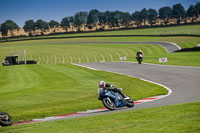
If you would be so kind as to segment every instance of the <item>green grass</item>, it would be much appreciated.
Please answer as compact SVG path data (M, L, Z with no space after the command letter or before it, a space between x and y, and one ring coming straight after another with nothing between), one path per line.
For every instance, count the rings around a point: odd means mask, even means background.
M143 133L152 133L150 132L158 133L162 132L163 133L175 133L179 132L184 133L198 133L200 129L200 102L193 102L195 103L190 103L174 105L144 109L130 111L110 114L89 117L83 118L78 118L65 120L61 120L48 122L43 122L39 123L16 126L0 128L1 133L8 133L12 132L19 133L27 133L25 132L34 133L47 133L51 132L62 133L66 132L75 133L86 133L90 132L101 133L122 133L120 132L127 133L134 132L138 133L142 132Z
M183 35L200 35L200 25L190 25L188 26L183 26L165 27L152 28L138 29L121 30L111 31L94 32L90 33L82 33L70 34L56 35L44 36L47 37L62 37L79 36L90 36L107 35L174 35L178 34Z
M38 60L38 65L24 65L4 67L0 66L0 109L10 114L16 123L19 120L30 120L34 118L43 118L46 116L51 116L69 113L103 107L102 103L97 100L97 84L100 80L104 80L118 87L122 87L125 93L130 95L135 100L140 98L168 93L165 89L156 85L141 81L137 79L112 73L95 71L71 65L71 63L98 62L103 60L108 61L118 61L119 57L126 56L128 57L128 61L136 61L135 56L136 52L140 49L145 53L144 62L151 63L158 63L158 58L163 57L168 57L168 62L163 64L171 65L200 66L200 52L168 53L163 47L155 45L141 44L97 44L65 43L67 42L90 41L166 41L176 43L183 48L188 48L196 46L200 42L200 38L194 37L119 37L117 38L106 37L102 38L87 38L65 39L51 39L28 41L24 41L0 43L0 60L4 60L5 56L10 55L10 51L20 51L27 50L27 60ZM149 117L146 109L143 114L138 112L130 117L135 123L141 120L142 122L147 123L147 130L140 128L144 125L141 122L137 128L138 132L142 130L147 131L155 130L159 124L153 121L156 118L144 120ZM84 130L83 121L89 119L89 124L94 122L88 118L81 119L78 126L85 132L96 132L95 127L101 123L103 123L103 119L96 124L92 124L90 128ZM76 126L74 120L69 120L72 124L70 129L66 128L66 131L76 132L78 128L72 128ZM119 131L124 128L127 128L127 132L136 127L132 124L133 128L127 127L126 118L122 122L126 122L120 127ZM175 127L168 131L175 131L187 124L189 125L185 131L186 133L191 125L183 122L181 126L177 129ZM131 116L127 114L120 113L116 123L121 123L120 118ZM102 132L110 131L115 132L117 131L108 129L109 125L102 130ZM61 129L67 125L68 121L66 121L65 125L58 126L55 130ZM44 127L53 127L48 122ZM191 117L186 115L186 118L189 122ZM169 118L168 120L169 124L174 122ZM160 123L167 123L160 118ZM8 129L16 127L2 128L1 130ZM45 130L50 131L47 129L40 129L41 132ZM199 107L199 104L191 104L198 107ZM167 111L163 116L171 112ZM21 132L19 128L15 132ZM108 115L101 117L105 119ZM21 61L24 56L20 56ZM166 110L171 109L166 106ZM31 130L35 129L29 126ZM131 123L131 119L127 120ZM172 127L174 124L168 125ZM154 125L151 125L152 120ZM136 112L134 110L131 114ZM161 124L160 127L165 126ZM198 29L198 26L194 28ZM175 108L181 110L181 108ZM25 130L27 128L21 128Z
M0 60L4 60L5 56L10 55L10 51L21 51L22 53L19 60L23 60L23 50L25 49L27 52L27 60L36 60L40 64L59 64L82 63L89 62L110 61L119 61L119 57L126 56L129 61L135 61L136 63L135 55L138 50L141 49L145 55L144 62L150 63L154 63L158 64L158 58L168 57L169 58L167 63L163 63L166 65L173 65L196 66L200 66L200 53L198 52L173 53L169 53L162 47L157 45L141 44L99 44L95 43L91 44L71 43L68 42L91 41L150 41L165 41L172 42L176 43L183 48L193 47L200 43L200 38L194 37L162 37L158 38L154 37L122 37L118 38L87 38L67 39L41 40L29 41L9 42L0 44Z
M69 113L74 113L78 111L82 111L88 109L102 108L103 106L101 102L97 100L97 91L98 87L97 84L100 80L104 80L109 83L111 83L117 87L121 87L124 88L124 93L130 95L134 99L140 99L144 97L154 96L161 94L166 94L167 92L165 89L159 86L136 79L125 76L120 75L107 72L101 72L87 69L72 65L22 65L18 66L2 67L0 69L0 108L4 111L9 113L13 118L15 122L22 120L30 120L34 118L43 118L46 116L51 116L64 114Z
M23 57L23 50L25 49L27 52L27 59L29 60L33 60L31 59L38 61L39 64L63 64L78 63L89 62L110 61L118 61L120 57L126 56L131 58L135 57L136 53L139 49L143 49L146 55L150 55L154 52L159 53L167 53L165 49L159 46L153 45L148 45L144 44L139 45L135 44L85 44L67 44L64 42L68 40L57 40L57 42L53 42L49 40L43 40L41 41L36 41L18 42L2 45L0 45L1 51L0 56L2 61L6 55L9 55L10 50L16 51L21 50L22 54L21 57L20 55L22 61Z
M192 25L188 26L178 26L170 27L154 28L138 29L124 30L112 31L100 32L92 33L76 34L79 35L173 35L178 34L189 35L187 34L192 35L200 35L200 25Z
M199 45L200 43L200 38L198 37L184 37L178 36L180 37L99 37L93 38L95 37L88 38L90 37L83 38L67 39L62 39L63 41L65 40L65 42L70 42L87 41L163 41L170 42L178 44L181 48L189 48L196 47L198 43ZM56 41L56 40L57 39L53 40Z
M160 54L158 53L154 55L145 56L144 58L144 62L149 63L164 65L170 65L187 66L200 66L200 52L181 52L179 53L162 54ZM159 63L159 58L167 58L168 62L163 63ZM136 59L132 58L129 58L128 61L132 61L136 62Z
M152 28L138 29L133 29L125 30L107 31L98 32L84 33L73 33L57 35L42 36L34 37L30 37L32 38L41 38L58 37L62 37L85 36L90 36L107 35L177 35L175 34L184 35L200 35L200 25L198 24L194 25L179 26L165 27ZM30 39L31 38L29 37L22 37L18 38L10 39L11 40Z

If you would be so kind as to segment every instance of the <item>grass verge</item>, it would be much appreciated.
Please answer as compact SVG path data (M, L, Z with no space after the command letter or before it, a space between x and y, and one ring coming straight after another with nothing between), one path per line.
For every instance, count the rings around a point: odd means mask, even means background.
M158 60L159 58L168 57L168 62L163 65L173 65L196 66L200 66L200 55L199 57L200 52L191 52L171 53L167 53L163 47L157 45L141 44L98 44L97 43L91 44L83 44L77 42L81 41L142 41L165 41L174 42L183 48L188 47L188 48L196 46L200 42L200 38L192 37L168 37L164 38L146 37L122 37L120 38L89 38L67 39L44 40L15 42L1 43L0 46L0 60L4 60L5 56L9 55L11 51L21 51L22 53L19 60L23 60L23 50L25 49L27 52L27 60L36 60L40 64L68 64L73 63L94 62L98 62L103 60L106 61L119 61L119 57L126 56L129 61L136 61L135 56L136 52L140 49L142 50L145 56L143 61L149 63L154 63L159 64ZM78 43L68 43L70 42L76 42Z
M65 132L76 133L86 133L90 132L101 133L119 133L121 132L126 133L135 132L140 133L138 132L147 133L151 132L158 133L156 132L169 133L175 133L179 132L184 133L198 133L200 129L200 102L192 102L194 103L189 103L174 105L158 107L153 108L136 110L124 112L109 114L99 116L95 116L83 118L79 118L66 120L63 120L33 124L22 125L3 128L0 128L0 131L3 133L15 132L16 133L26 133L27 131L30 133L45 133L52 132L61 133Z
M73 113L89 109L102 108L103 106L101 102L97 100L97 91L98 87L97 85L99 81L103 80L116 86L124 89L124 93L130 95L134 100L156 95L167 94L167 92L164 88L151 83L145 82L138 79L125 76L108 72L91 70L84 68L72 65L61 65L24 65L5 67L1 67L0 72L0 109L10 114L13 118L15 122L22 120L31 120L35 118L43 118L47 116L61 115L68 113Z

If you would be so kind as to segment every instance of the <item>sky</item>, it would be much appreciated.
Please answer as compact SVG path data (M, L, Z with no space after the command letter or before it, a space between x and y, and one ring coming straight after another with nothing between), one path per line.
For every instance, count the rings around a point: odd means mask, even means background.
M7 20L12 20L16 23L22 28L26 20L28 20L32 19L37 22L38 18L48 22L52 20L55 20L59 22L59 24L62 19L62 18L75 15L75 13L82 11L86 11L88 12L92 9L96 9L103 12L108 10L111 11L120 10L118 11L128 12L132 14L133 12L142 10L144 8L148 9L151 8L158 10L161 7L168 6L172 7L174 4L181 3L186 10L187 10L190 5L194 5L198 2L200 2L200 0L0 0L0 24L1 24Z

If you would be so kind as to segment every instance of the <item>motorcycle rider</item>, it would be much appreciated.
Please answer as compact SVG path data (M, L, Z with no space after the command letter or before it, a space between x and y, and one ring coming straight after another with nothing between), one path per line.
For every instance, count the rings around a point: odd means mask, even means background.
M124 94L123 95L122 88L117 88L112 85L107 83L103 81L101 81L98 83L99 89L105 89L115 92L119 93L124 99L125 99L129 98ZM98 99L100 100L99 96Z
M143 59L144 54L143 54L141 50L139 50L136 55L136 59L138 60L138 64L141 64Z

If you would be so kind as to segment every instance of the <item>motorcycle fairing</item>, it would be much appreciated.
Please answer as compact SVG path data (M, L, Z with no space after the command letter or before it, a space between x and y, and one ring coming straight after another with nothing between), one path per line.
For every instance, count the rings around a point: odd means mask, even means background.
M105 95L109 97L114 100L116 107L121 107L126 106L126 102L125 102L120 94L112 92L113 91L110 91L105 94Z

